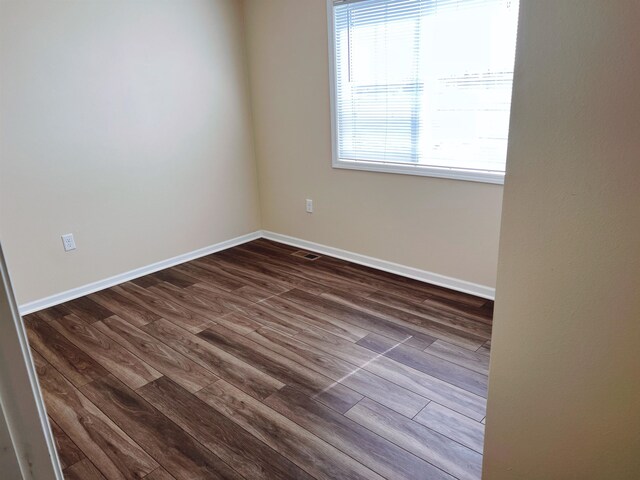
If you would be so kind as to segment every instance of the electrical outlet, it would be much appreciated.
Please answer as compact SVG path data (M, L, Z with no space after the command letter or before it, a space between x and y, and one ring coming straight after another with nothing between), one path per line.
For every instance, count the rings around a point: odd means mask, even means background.
M306 199L306 212L309 213L313 213L313 200L311 199Z
M73 234L66 234L61 236L63 242L64 250L67 251L75 250L76 248L75 240L74 239Z

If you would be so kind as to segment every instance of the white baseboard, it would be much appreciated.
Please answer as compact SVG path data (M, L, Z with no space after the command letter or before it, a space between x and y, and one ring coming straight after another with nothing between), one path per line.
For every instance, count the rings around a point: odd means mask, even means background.
M257 231L206 247L126 272L25 304L19 306L20 315L24 315L72 300L134 279L161 270L260 238L263 238L328 255L352 262L435 285L493 300L495 296L495 289L490 287L387 261L293 237L268 231Z
M383 260L336 248L268 231L262 231L263 238L328 255L359 264L442 287L492 300L495 298L495 288L489 287L423 270Z
M161 270L192 260L257 239L262 237L262 231L257 231L228 240L206 247L126 272L79 287L56 294L48 297L27 303L19 306L20 315L24 315L72 300L134 279Z

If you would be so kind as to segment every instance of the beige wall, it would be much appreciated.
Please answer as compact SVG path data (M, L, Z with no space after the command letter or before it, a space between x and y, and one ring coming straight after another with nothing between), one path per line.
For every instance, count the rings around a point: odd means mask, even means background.
M12 440L8 428L5 416L0 403L0 471L9 478L19 479L21 478L21 474L18 461Z
M7 257L19 303L28 302L244 234L260 228L257 187L246 76L241 2L233 0L205 0L13 1L0 1L0 237ZM74 232L78 250L64 254L60 234Z
M0 479L20 480L24 477L18 470L23 471L25 480L54 480L57 472L62 473L55 453L55 442L49 427L41 393L37 386L36 370L32 363L25 329L18 312L2 249L0 245L0 443Z
M331 167L325 0L247 0L244 20L241 0L89 1L6 0L0 3L0 232L20 305L263 228L490 287L494 287L502 186L401 175L335 170ZM60 234L74 232L79 249L64 254ZM253 146L255 132L262 212L258 206L258 184ZM313 198L316 212L310 216L303 210L305 198ZM251 92L248 86L244 38L248 39Z
M245 6L256 150L260 179L261 206L264 229L367 255L491 287L495 287L502 186L424 177L331 169L331 155L326 0L246 0ZM315 212L310 215L305 212L305 198L314 199Z
M640 6L636 0L605 2L598 0L537 0L522 3L510 141L504 203L486 433L484 480L639 479L640 475L640 97Z

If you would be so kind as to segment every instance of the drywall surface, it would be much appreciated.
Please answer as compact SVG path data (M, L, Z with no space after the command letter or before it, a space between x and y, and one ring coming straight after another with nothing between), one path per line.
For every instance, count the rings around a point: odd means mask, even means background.
M0 478L14 480L53 480L63 476L56 454L54 439L48 424L44 403L38 387L36 371L30 356L26 333L18 312L1 245L0 246L0 441Z
M7 478L19 480L22 478L18 461L12 440L10 434L4 413L2 410L2 406L0 404L0 469Z
M522 3L504 204L491 361L483 480L640 479L640 219L640 30L640 5L635 0L618 0L614 2L537 0Z
M417 268L490 287L495 286L502 190L502 186L415 176L332 169L326 0L247 0L244 4L256 150L259 173L263 229ZM305 201L308 197L314 201L314 214L305 213Z
M233 0L156 0L63 1L3 0L0 4L0 233L18 301L22 304L245 234L260 228L241 2ZM64 254L60 235L74 233L78 250Z

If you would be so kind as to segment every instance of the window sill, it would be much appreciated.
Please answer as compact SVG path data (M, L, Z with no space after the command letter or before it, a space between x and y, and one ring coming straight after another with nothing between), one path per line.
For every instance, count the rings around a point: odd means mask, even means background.
M493 184L504 185L504 173L500 172L481 171L414 165L404 165L398 164L357 161L338 160L334 160L332 164L333 168L389 173L432 177Z

